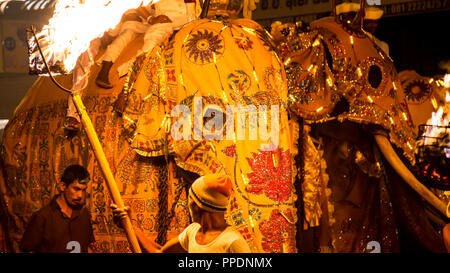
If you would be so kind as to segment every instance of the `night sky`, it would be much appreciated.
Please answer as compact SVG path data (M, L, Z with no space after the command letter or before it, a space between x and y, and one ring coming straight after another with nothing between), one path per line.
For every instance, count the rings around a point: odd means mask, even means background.
M449 44L450 28L450 11L436 12L403 16L382 18L377 29L377 37L389 44L390 48L390 54L399 72L403 70L416 70L420 75L432 77L436 75L450 73L450 72L439 67L439 62L447 62L450 70L450 48Z

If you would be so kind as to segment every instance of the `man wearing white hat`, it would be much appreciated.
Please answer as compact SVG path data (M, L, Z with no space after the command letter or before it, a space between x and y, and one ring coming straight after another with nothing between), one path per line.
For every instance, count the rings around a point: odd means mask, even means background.
M367 33L370 38L373 39L376 44L389 56L389 47L387 43L383 41L380 40L374 36L376 29L378 25L378 21L382 16L384 12L383 10L375 6L368 6L365 10L364 25L364 29L369 32Z
M389 57L389 47L387 43L376 38L374 34L378 25L378 21L382 16L384 12L382 9L376 6L368 6L365 8L364 25L364 29L369 38L373 40L378 47L380 47ZM350 24L353 20L360 9L360 4L353 2L344 2L336 6L336 14L339 18L342 23L346 24Z
M194 181L190 188L188 198L189 212L193 221L182 233L168 241L165 245L161 247L144 236L141 232L137 231L136 234L141 245L144 251L155 252L177 252L200 253L251 253L250 247L240 233L231 226L226 223L225 215L232 190L232 183L230 177L226 175L210 174L201 177ZM128 209L118 209L116 205L111 205L116 223L121 223L120 218L125 217Z
M250 249L247 243L240 233L232 227L227 224L225 220L225 213L232 190L232 185L230 177L226 175L211 174L198 178L192 185L189 191L189 209L193 222L176 238L166 244L161 250L163 252L170 249L173 245L180 244L188 253L251 253Z
M345 2L338 4L336 7L336 15L339 16L350 14L354 17L359 10L360 9L360 5L359 3L351 2ZM351 19L355 19L353 18L348 18Z

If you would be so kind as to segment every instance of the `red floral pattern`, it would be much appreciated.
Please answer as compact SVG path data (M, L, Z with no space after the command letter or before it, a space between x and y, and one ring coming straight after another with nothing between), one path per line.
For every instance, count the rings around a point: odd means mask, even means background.
M252 237L250 233L248 228L246 227L240 230L239 231L245 240L250 240Z
M281 149L277 149L273 151L262 151L260 150L258 154L252 153L253 158L247 158L249 164L253 172L248 174L249 183L248 193L259 195L264 193L269 199L281 202L286 201L290 198L292 189L291 176L291 160L289 151L284 151Z
M223 153L230 157L234 157L236 154L236 145L234 144L226 148L222 151Z
M273 253L294 252L296 251L295 244L295 226L291 210L287 209L282 212L278 210L273 210L269 220L260 221L259 228L263 236L262 243L262 247L264 251Z

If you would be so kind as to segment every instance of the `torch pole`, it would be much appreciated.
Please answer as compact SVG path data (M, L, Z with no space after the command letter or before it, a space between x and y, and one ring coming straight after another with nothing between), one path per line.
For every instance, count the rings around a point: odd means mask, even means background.
M95 156L100 166L105 178L107 186L112 197L113 201L119 208L123 208L124 204L110 167L98 138L91 120L88 115L85 107L78 92L72 92L71 95L75 106L81 118L82 123L91 145ZM132 226L129 216L122 218L122 226L124 229L131 248L132 252L137 253L141 253L141 251L136 235Z

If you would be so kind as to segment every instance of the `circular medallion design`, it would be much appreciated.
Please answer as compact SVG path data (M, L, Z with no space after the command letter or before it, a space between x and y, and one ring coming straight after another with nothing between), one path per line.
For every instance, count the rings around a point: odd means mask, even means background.
M199 65L208 64L214 62L215 58L223 54L224 50L224 42L220 34L213 32L215 31L205 29L201 29L196 31L196 33L192 33L185 44L184 43L184 48L186 56L191 62Z
M432 92L432 90L429 84L422 80L414 80L405 87L405 94L408 100L408 102L422 102L423 100L428 98Z

